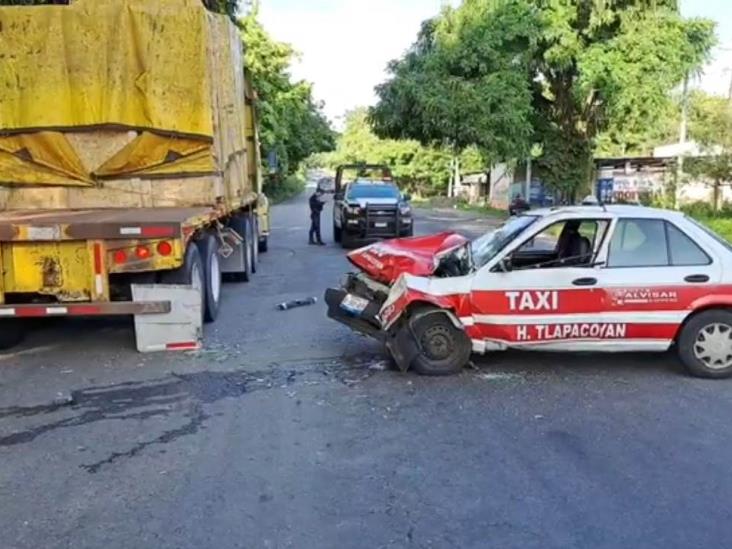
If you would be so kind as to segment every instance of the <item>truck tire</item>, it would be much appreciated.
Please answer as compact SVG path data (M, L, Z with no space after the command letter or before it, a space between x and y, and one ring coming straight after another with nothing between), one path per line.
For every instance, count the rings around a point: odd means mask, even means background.
M24 323L20 320L12 319L4 319L0 321L0 350L5 350L10 349L21 343L25 335L25 328Z
M222 273L219 254L219 242L213 234L209 233L197 242L204 269L204 286L205 304L204 321L209 323L213 322L217 319L219 312L221 299L222 277Z
M420 351L412 363L412 367L419 375L434 376L445 376L460 373L469 360L472 349L471 341L463 331L455 327L449 317L445 314L436 309L435 311L427 314L421 315L410 323L412 330ZM410 325L406 324L401 329L410 329Z
M229 273L230 279L239 282L250 282L253 272L252 268L253 254L251 221L248 215L242 214L232 217L229 223L230 227L240 235L245 241L242 243L245 256L244 260L245 266L242 272Z
M333 222L333 237L335 242L337 243L341 243L342 237L342 229L336 226L335 222Z
M259 260L259 232L258 219L256 215L250 215L252 231L251 239L250 239L252 251L252 273L256 273Z
M205 272L198 246L192 242L187 246L183 264L180 268L162 273L161 280L161 284L182 285L191 286L195 289L199 290L201 298L201 309L202 321L205 317L205 311L206 307L204 287L205 281Z
M682 362L690 374L697 377L721 379L732 377L732 311L720 309L712 309L700 313L692 317L683 327L677 342L678 354Z

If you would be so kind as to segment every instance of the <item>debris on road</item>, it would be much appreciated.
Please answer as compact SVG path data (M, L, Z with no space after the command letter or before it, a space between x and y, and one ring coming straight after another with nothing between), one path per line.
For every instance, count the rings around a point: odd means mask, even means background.
M56 397L52 402L54 406L67 406L75 404L75 399L71 393L62 392L58 392Z
M518 374L506 373L500 373L496 372L494 373L486 373L478 374L477 377L484 380L489 381L498 381L519 380L523 380L523 376Z
M286 311L290 309L307 306L314 305L318 301L316 297L308 297L310 298L294 300L287 302L283 302L276 307L281 311Z

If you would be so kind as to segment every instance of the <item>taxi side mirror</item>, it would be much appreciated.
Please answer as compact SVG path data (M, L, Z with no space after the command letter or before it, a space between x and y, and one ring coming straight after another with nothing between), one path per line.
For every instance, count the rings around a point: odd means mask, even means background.
M498 265L499 271L504 272L511 272L513 269L512 262L510 257L504 257L499 261Z

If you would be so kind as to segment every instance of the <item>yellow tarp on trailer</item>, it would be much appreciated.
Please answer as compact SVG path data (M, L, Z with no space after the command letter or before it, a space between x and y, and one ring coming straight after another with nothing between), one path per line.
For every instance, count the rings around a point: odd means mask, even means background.
M118 126L153 130L184 136L197 136L210 140L214 134L208 65L208 15L199 0L81 0L70 6L7 7L0 10L0 131L56 130L100 126Z

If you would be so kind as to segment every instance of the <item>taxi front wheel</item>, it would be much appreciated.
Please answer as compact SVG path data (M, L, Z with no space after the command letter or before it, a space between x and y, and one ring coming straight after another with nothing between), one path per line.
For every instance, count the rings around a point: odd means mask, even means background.
M678 342L678 354L683 364L693 376L708 378L726 378L732 376L732 311L716 309L702 312L692 317L683 327Z
M411 321L411 328L419 348L419 352L412 363L412 367L418 374L432 376L445 376L459 373L464 367L468 363L472 349L471 341L463 331L455 327L447 315L438 311L423 315Z

